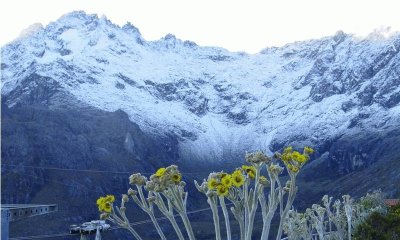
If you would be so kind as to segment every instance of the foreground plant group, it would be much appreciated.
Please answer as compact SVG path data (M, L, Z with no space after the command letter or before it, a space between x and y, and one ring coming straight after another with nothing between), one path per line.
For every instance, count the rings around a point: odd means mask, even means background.
M304 212L300 213L292 209L289 211L289 215L284 224L284 231L290 240L311 239L317 236L319 240L338 240L351 239L355 235L355 239L359 240L378 239L376 238L358 238L359 227L373 214L376 213L385 214L388 209L384 203L383 195L380 191L376 191L368 194L357 201L353 199L348 195L342 196L342 201L338 199L333 202L333 198L326 195L322 198L322 205L314 204Z
M281 239L284 223L292 206L297 191L296 182L296 177L300 170L309 159L309 156L314 150L306 146L301 153L287 146L282 153L277 153L272 157L267 156L262 152L246 154L246 160L249 165L244 165L230 173L224 172L213 172L200 184L195 181L196 188L205 195L212 211L215 229L215 239L221 239L220 224L218 212L218 207L222 207L226 229L226 239L232 239L228 211L226 201L232 203L231 213L239 224L241 239L251 239L255 214L259 206L261 207L263 222L262 239L268 239L272 219L279 205L280 223L276 239ZM166 168L160 168L148 179L139 173L132 174L129 178L129 182L134 188L129 189L127 194L123 194L120 207L114 207L115 198L110 195L99 198L97 202L102 219L106 219L130 231L136 239L142 239L130 224L126 216L126 204L130 199L149 215L161 239L166 239L158 223L154 213L154 208L157 207L160 211L170 222L180 240L186 239L175 219L176 213L181 217L188 240L194 240L195 238L192 227L187 214L187 206L188 194L184 189L186 183L182 180L182 176L177 166L172 165ZM283 172L285 167L290 179L283 185L278 176ZM265 189L269 190L267 194Z
M269 239L271 223L277 210L280 216L276 239L280 240L284 230L289 239L312 239L313 232L317 232L321 239L333 239L325 237L327 229L332 231L336 230L340 232L341 237L350 226L345 226L336 222L334 215L340 215L342 210L334 204L334 213L330 209L331 199L324 199L325 208L315 206L305 214L295 212L292 207L298 187L296 185L296 178L300 170L309 159L309 155L315 151L307 146L300 152L288 147L281 153L276 153L270 157L259 151L254 153L246 154L246 160L248 164L236 169L232 172L213 172L201 183L195 182L197 189L204 194L211 209L214 223L215 239L220 240L224 234L224 239L232 240L230 217L230 213L238 223L240 231L240 239L252 240L253 225L257 209L261 208L263 224L261 239ZM168 219L180 240L187 239L194 240L195 236L187 212L188 193L184 188L186 183L182 180L182 176L177 166L173 165L168 167L159 169L148 179L139 173L132 174L129 178L129 183L134 187L128 190L127 194L122 195L121 203L119 207L114 206L115 197L111 195L99 198L97 203L102 219L106 219L130 231L136 239L142 239L138 233L134 230L126 216L126 204L130 199L144 211L148 214L161 239L167 239L158 223L154 213L155 207ZM220 233L220 217L218 213L218 207L222 209L226 233ZM350 198L345 198L344 211L346 216L355 210L348 208ZM283 184L278 176L286 169L289 179ZM181 218L185 229L185 234L174 218L178 215ZM329 229L326 226L327 222L325 216L329 218ZM228 203L231 207L229 212L227 207Z

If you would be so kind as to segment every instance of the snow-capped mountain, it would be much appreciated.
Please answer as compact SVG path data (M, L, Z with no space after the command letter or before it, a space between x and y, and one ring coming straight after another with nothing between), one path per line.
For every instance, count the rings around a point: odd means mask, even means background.
M289 44L280 48L268 48L257 54L230 52L222 48L197 46L194 42L180 40L169 34L156 42L143 39L138 29L129 23L121 27L115 25L106 18L73 11L44 27L36 25L21 37L2 48L2 96L6 99L5 104L11 108L32 98L53 108L71 107L75 105L83 105L110 112L121 110L128 114L130 120L139 125L140 129L151 136L176 136L178 140L179 155L181 159L200 160L224 160L240 155L247 150L259 149L274 151L287 144L316 146L320 155L329 154L329 160L341 158L346 162L344 169L350 170L376 160L378 154L373 155L362 146L348 155L329 151L337 141L361 135L385 134L400 128L400 34L394 33L388 37L383 33L375 32L364 38L359 38L340 32L331 37ZM70 100L64 97L53 97L52 90L68 95ZM38 85L46 85L45 91L37 93Z
M34 24L17 39L1 48L2 144L2 203L57 203L63 210L54 215L53 229L65 230L65 226L98 218L97 211L93 204L98 196L111 193L118 195L129 189L126 171L151 173L158 167L176 163L182 168L194 207L202 198L191 184L193 179L201 180L212 170L231 169L242 161L244 152L259 149L272 153L287 145L298 147L308 145L316 148L316 153L299 176L298 205L306 206L317 201L326 193L338 196L344 193L359 196L372 189L380 188L393 197L400 193L400 59L400 34L377 30L364 39L340 32L331 37L289 44L279 48L267 48L257 54L230 52L221 48L199 46L192 42L180 40L170 34L157 41L145 41L136 27L129 23L121 27L114 24L106 18L79 12L72 12L45 26ZM42 234L39 227L49 223L45 218L39 222L14 223L14 228L29 235ZM157 233L143 227L143 234L152 239ZM112 235L116 239L124 239L119 235Z

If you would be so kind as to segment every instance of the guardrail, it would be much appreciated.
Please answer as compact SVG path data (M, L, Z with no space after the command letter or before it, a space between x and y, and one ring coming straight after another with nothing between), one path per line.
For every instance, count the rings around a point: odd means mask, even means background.
M34 216L46 214L57 211L58 209L57 205L53 204L48 205L30 204L0 204L1 212L1 240L9 240L9 223L15 221L26 218Z

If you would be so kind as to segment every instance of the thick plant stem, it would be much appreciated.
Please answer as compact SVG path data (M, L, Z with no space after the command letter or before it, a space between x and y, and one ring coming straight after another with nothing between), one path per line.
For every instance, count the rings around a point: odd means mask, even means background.
M167 217L168 219L171 223L179 239L180 240L184 240L184 237L174 217L173 216L171 217Z
M183 222L189 238L191 240L195 240L195 237L191 226L190 221L187 215L186 208L186 199L187 195L185 196L185 200L182 200L182 192L180 192L177 186L175 186L170 189L172 194L171 201L169 201L169 205L174 207L176 209L180 216Z
M190 221L188 217L186 212L182 212L184 213L180 213L180 215L182 219L188 235L190 240L195 240L195 237L191 226Z
M245 239L245 231L244 227L243 212L238 210L241 208L241 207L239 202L233 201L234 207L231 208L231 210L235 218L239 224L240 232L240 239L243 240Z
M295 185L295 175L291 175L290 177L291 183L290 181L290 186L289 193L285 207L280 217L280 222L278 231L277 235L276 240L281 240L281 238L283 230L283 226L284 222L293 203L296 192Z
M268 198L268 208L266 205L265 195L260 195L260 204L262 209L263 223L263 227L261 239L264 240L268 240L271 223L273 217L277 208L279 201L279 194L280 190L277 194L275 187L276 181L276 176L271 174L268 170L268 173L271 181L270 184L270 190Z
M253 224L255 215L258 205L258 196L260 189L260 185L259 181L260 175L260 167L257 167L256 169L255 184L254 190L253 190L251 198L252 202L248 203L251 205L249 205L248 220L246 230L246 239L251 239L253 228Z
M134 237L138 240L142 240L142 239L139 235L132 227L128 225L126 228L127 230L131 232Z
M274 215L270 214L269 214L264 221L265 221L265 224L263 224L262 234L261 239L264 240L268 240L269 233L271 221L272 221L272 216Z
M226 228L227 240L231 240L231 232L230 225L229 216L226 206L225 202L224 197L219 197L220 202L224 216Z
M255 210L253 211L254 210L250 211L249 220L248 228L246 234L246 239L251 239L253 228L253 221L250 219L252 218L254 219L255 214Z
M268 207L268 211L266 205L265 198L263 195L260 199L262 211L263 225L262 231L261 240L268 240L269 232L271 223L274 213L276 209L272 209L273 207L271 203L271 199Z
M107 219L114 223L126 229L138 240L142 240L142 239L138 233L130 226L128 221L127 220L125 215L122 215L123 219L119 218L115 213L116 212L112 211L111 216Z
M208 202L210 206L212 211L214 224L215 232L215 236L216 240L221 240L220 228L219 221L218 209L217 209L215 197L210 197L208 200Z
M269 228L267 224L267 218L268 214L267 211L267 207L265 197L264 195L261 195L259 198L260 203L261 207L263 223L262 233L261 238L261 240L263 240L267 239L269 232Z
M143 191L142 186L138 185L136 185L137 190L138 188L139 197L140 195L140 200L135 196L132 197L133 199L143 211L147 213L150 217L150 218L154 225L159 235L162 240L166 240L166 238L156 219L154 215L153 207L152 203L148 203L145 198L144 195Z
M168 199L167 198L168 208L166 205L162 197L159 193L156 193L155 195L156 199L155 203L158 207L160 211L164 214L171 223L179 239L180 240L184 240L183 234L182 233L174 217L173 208L171 201Z
M150 211L149 215L156 229L162 240L166 240L166 238L155 217L153 213L151 212Z
M240 239L243 240L245 239L245 231L244 220L236 217L236 221L237 220L239 224L240 234Z
M244 240L245 238L245 228L244 223L245 222L241 221L239 223L241 238L241 240Z
M246 237L248 227L248 223L249 205L248 201L249 196L248 191L249 180L247 178L243 186L244 202L244 211L245 209L244 218L244 225L245 235Z
M352 214L353 210L352 205L353 200L351 199L349 195L344 195L343 197L342 195L343 201L343 202L345 213L347 220L347 224L348 232L347 230L348 236L348 240L351 240L352 222Z

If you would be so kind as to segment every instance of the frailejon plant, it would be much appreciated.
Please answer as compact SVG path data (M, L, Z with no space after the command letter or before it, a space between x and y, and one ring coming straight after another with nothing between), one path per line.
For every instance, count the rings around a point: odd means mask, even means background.
M231 205L230 210L239 225L240 231L240 239L252 240L254 221L257 209L261 208L263 224L261 239L268 239L272 220L279 207L280 220L276 239L280 240L297 192L296 178L300 170L309 159L309 155L315 151L311 148L305 147L302 152L295 151L292 147L287 147L280 153L276 153L270 157L260 151L246 154L246 160L248 164L236 169L232 172L213 172L200 184L195 180L195 185L200 192L205 194L208 203L212 211L215 235L216 240L221 240L220 221L218 207L222 208L226 231L226 239L231 240L232 236L229 218L230 213L228 210L226 200ZM122 194L121 207L114 207L114 196L101 197L97 202L102 219L107 219L131 232L136 239L141 239L138 233L132 228L125 214L125 205L130 197L142 210L148 214L161 239L166 239L158 223L154 213L155 205L170 222L180 240L186 239L175 219L175 212L181 217L188 239L194 240L195 238L186 210L188 194L184 189L186 184L182 180L182 176L177 166L173 165L168 167L159 169L148 179L139 173L132 174L128 180L134 188L129 189L127 194ZM284 185L279 177L285 168L290 177Z
M289 240L295 240L299 239L312 240L316 234L320 240L336 239L341 240L348 239L352 239L353 228L354 230L361 224L373 213L383 213L387 210L383 200L383 195L380 191L376 191L363 197L359 201L355 201L348 195L342 196L343 201L337 200L332 204L332 198L325 195L322 199L323 205L314 204L303 213L299 213L292 209L289 212L289 218L286 219L284 225L284 230Z

